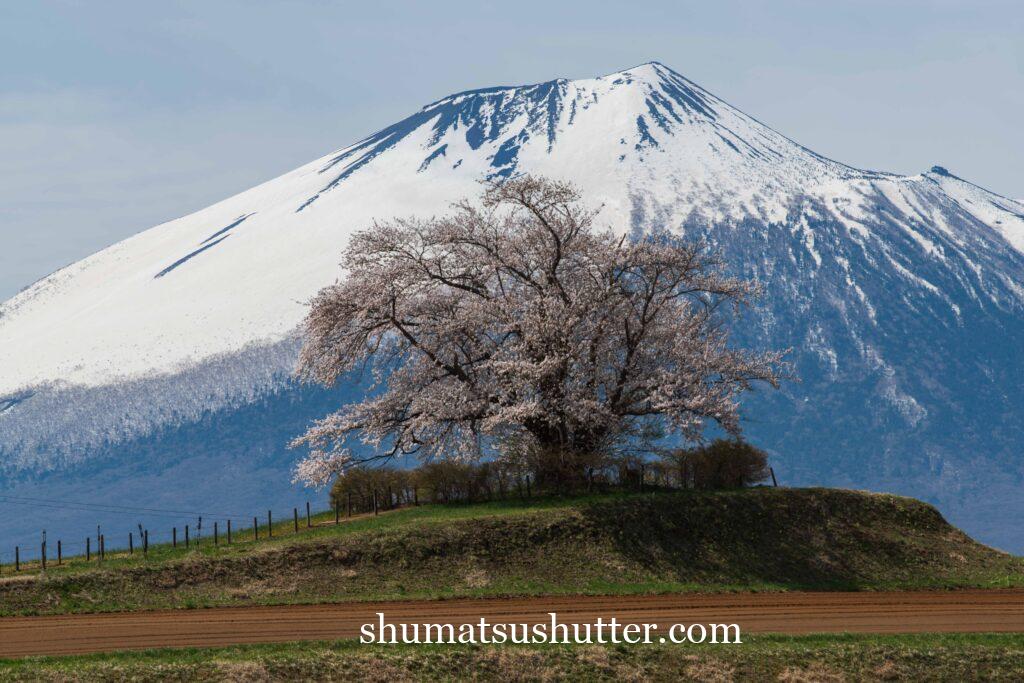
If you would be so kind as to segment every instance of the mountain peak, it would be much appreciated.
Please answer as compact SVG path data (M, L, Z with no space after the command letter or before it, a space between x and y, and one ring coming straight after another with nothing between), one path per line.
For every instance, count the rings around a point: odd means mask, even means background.
M685 196L706 191L707 179L716 178L714 191L725 214L737 219L753 214L778 220L785 214L785 200L765 202L754 197L793 197L806 187L826 180L864 174L815 154L735 108L662 63L653 60L608 75L574 80L560 79L527 85L493 87L460 92L433 102L411 116L331 155L317 171L324 176L324 185L295 209L303 212L384 154L392 156L400 149L421 173L447 178L470 175L477 179L504 179L538 164L561 167L556 158L570 158L586 146L588 155L626 178L638 164L646 174L659 164L665 164L664 177L676 176L688 189ZM578 176L588 169L566 166L563 175Z
M662 63L654 60L623 69L606 75L603 78L626 75L632 75L637 77L646 76L661 76L666 73L670 73L679 76L678 72L676 72Z
M673 90L680 88L686 91L697 93L700 98L721 102L721 100L678 72L658 61L649 61L629 68L618 71L593 79L580 79L570 82L582 84L591 83L596 81L607 82L619 87L637 84L641 84L647 88L657 90L666 89L671 98Z

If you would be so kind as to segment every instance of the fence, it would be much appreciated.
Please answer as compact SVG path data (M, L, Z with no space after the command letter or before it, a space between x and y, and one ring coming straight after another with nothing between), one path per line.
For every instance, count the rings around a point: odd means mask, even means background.
M275 515L273 508L254 516L237 514L123 506L93 503L78 503L0 494L0 502L17 505L51 507L58 505L70 511L133 515L140 517L162 517L175 520L160 526L139 524L118 530L114 535L98 524L95 532L78 541L43 531L35 538L24 537L7 541L0 551L0 575L51 568L81 562L101 564L111 557L140 556L147 559L151 554L213 546L258 542L300 533L364 514L376 514L408 504L403 497L393 495L391 491L381 491L370 500L348 499L346 505L339 504L330 509L314 511L308 499L302 509L294 507L285 515Z
M39 536L5 541L0 548L0 575L83 562L101 565L109 557L141 556L146 559L153 553L164 555L169 551L186 551L202 547L258 542L295 534L357 516L370 515L402 507L419 505L419 490L415 487L383 486L363 494L349 493L330 508L314 512L309 501L305 501L303 508L293 507L288 514L280 515L269 509L256 515L125 506L110 504L74 502L0 494L0 503L29 506L56 507L83 514L95 513L164 518L173 521L161 526L137 524L131 527L123 527L112 535L100 525L91 533L80 540L52 534L42 529ZM530 481L526 476L525 489L529 497Z

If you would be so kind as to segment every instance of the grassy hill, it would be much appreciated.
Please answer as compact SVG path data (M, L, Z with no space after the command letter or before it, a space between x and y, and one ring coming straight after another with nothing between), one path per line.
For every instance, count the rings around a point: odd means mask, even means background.
M314 528L290 535L283 524L272 540L185 548L156 547L145 560L140 554L109 556L101 569L78 558L42 573L0 576L0 614L55 613L201 606L527 594L826 589L847 590L1024 586L1024 561L977 543L947 523L934 507L909 498L830 489L756 489L740 491L657 493L409 508L333 525L333 515L322 517Z

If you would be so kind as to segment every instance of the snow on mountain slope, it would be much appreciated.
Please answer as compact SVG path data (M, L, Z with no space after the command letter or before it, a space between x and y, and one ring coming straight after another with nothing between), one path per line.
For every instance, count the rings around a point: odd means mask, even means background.
M302 314L301 302L337 275L337 258L348 234L375 219L398 214L439 212L457 198L476 192L474 181L526 170L575 180L593 200L606 203L602 219L620 231L629 229L633 194L643 194L645 202L674 207L668 225L696 211L712 223L754 216L773 223L783 220L795 196L818 195L830 201L830 210L857 233L869 196L881 192L907 217L943 221L933 202L954 202L1003 234L1017 249L1024 249L1024 208L943 173L908 178L858 171L817 156L738 111L667 68L653 63L601 78L472 91L441 99L413 116L362 141L192 215L157 226L64 269L30 287L0 308L0 334L4 356L0 393L47 381L92 385L178 369L187 364L255 342L280 341L294 328ZM926 179L940 190L929 194Z
M338 255L351 231L390 214L443 212L449 202L477 191L473 181L529 169L576 180L595 199L606 202L605 220L622 231L628 228L630 204L627 188L643 188L657 201L684 199L680 209L697 208L716 218L753 214L780 220L791 197L809 185L864 175L811 154L659 65L649 64L624 73L583 81L556 81L535 86L474 91L449 97L359 143L201 211L143 232L42 280L4 305L0 325L4 362L0 391L10 391L42 381L92 385L174 369L214 354L234 351L249 343L281 340L302 316L301 302L336 276Z
M1012 483L1024 473L1019 458L1023 362L1008 350L1024 339L1024 203L992 194L937 167L916 177L858 170L817 155L745 114L661 64L651 63L599 78L482 89L452 95L346 148L189 216L157 226L57 272L0 306L0 472L57 471L101 458L129 457L126 445L211 419L243 406L266 404L268 421L302 392L289 381L305 300L340 275L337 261L349 235L375 220L397 215L442 213L453 201L479 192L478 181L529 172L573 180L593 204L603 203L600 220L618 232L659 231L706 239L722 250L737 271L764 280L770 297L742 336L751 343L794 348L806 383L764 400L751 430L784 457L791 457L796 478L806 482L918 482L918 495L958 495L997 475ZM816 460L815 432L842 420L858 438L832 444L850 455ZM990 440L985 468L972 469L956 450L967 434L979 450ZM165 447L148 441L144 450L159 461Z

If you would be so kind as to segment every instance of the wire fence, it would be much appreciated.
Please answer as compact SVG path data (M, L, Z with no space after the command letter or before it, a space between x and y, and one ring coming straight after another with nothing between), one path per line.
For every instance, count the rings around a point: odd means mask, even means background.
M88 562L100 563L112 558L139 555L145 558L153 552L266 541L285 535L302 533L318 526L368 513L374 514L413 502L416 493L400 492L396 495L389 491L374 492L372 501L361 496L337 503L333 508L314 510L308 500L301 507L294 507L282 514L270 508L253 515L234 512L172 509L57 500L35 497L0 494L0 503L28 508L60 509L78 514L123 515L141 520L114 529L98 525L94 533L74 538L42 530L38 534L5 539L0 550L0 575L41 570L73 563ZM154 520L167 521L158 524Z

